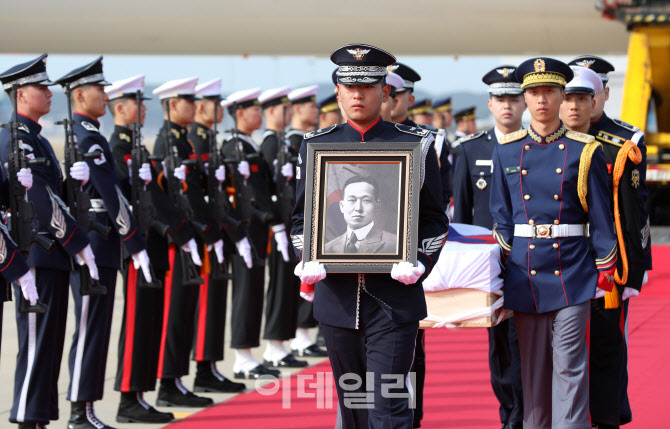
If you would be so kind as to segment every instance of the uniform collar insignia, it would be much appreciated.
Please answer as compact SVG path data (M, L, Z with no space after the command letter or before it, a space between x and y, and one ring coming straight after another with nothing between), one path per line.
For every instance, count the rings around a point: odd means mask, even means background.
M196 134L197 135L204 139L208 138L207 137L207 133L204 128L199 126L197 129Z
M125 141L130 142L131 140L129 135L125 133L120 133L119 136L120 139Z
M82 121L81 124L83 128L89 131L94 132L99 132L98 128L93 124L87 121Z
M18 124L18 129L27 133L30 133L29 127L25 124L21 123Z
M178 129L172 128L171 127L171 131L173 135L174 135L176 139L179 139L181 135L180 131Z
M548 136L544 137L540 135L533 130L532 126L529 126L528 130L528 134L532 139L538 143L543 144L547 144L551 143L555 141L565 134L567 130L564 124L562 123L558 130Z

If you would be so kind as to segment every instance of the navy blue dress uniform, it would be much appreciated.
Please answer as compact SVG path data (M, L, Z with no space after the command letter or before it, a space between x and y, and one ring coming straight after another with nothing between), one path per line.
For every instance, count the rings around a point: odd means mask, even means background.
M401 374L403 381L411 368L419 321L426 316L426 306L420 279L415 285L401 286L387 274L331 274L315 285L314 314L321 325L336 382L342 428L373 427L413 427L413 413L405 398L382 398L380 374ZM307 145L325 142L383 142L391 145L395 142L421 141L424 181L420 187L418 243L435 243L427 248L420 244L417 258L426 268L427 276L447 236L448 220L441 206L442 199L439 166L434 150L432 134L423 129L385 122L380 118L366 130L359 130L349 122L306 134L300 148L300 160L296 193L296 205L293 212L291 236L297 255L301 259L304 228L309 227L304 218L305 197ZM339 65L338 82L343 85L376 84L384 80L384 67L396 61L391 55L370 45L348 45L334 52L330 59ZM374 373L374 386L366 387L374 392L366 401L372 409L348 407L344 391L338 382L343 374L356 374L365 379L366 372ZM390 390L396 393L407 393L407 389L404 384ZM363 394L366 388L363 384L352 392ZM365 73L350 73L353 67ZM362 59L354 61L357 55Z
M69 357L70 382L67 399L73 403L73 419L75 415L75 403L88 403L102 399L115 293L116 277L122 263L122 243L129 254L135 254L145 249L145 242L138 230L129 205L123 194L117 177L115 164L108 142L100 133L98 120L77 112L73 114L73 129L80 152L85 153L97 151L101 152L100 158L86 160L90 170L90 179L83 188L90 196L96 221L112 229L108 239L95 232L89 232L89 239L98 264L101 284L107 286L108 294L97 296L81 296L80 291L80 271L72 271L70 280L75 308L75 329ZM70 72L56 82L64 87L68 87L72 95L75 89L88 85L110 85L104 79L102 67L102 56L91 63Z
M490 204L494 222L493 234L500 245L506 260L505 281L505 308L514 310L520 349L524 404L524 427L589 427L586 331L589 308L597 286L607 288L616 262L617 245L607 196L606 169L601 145L591 136L566 130L561 123L558 129L547 135L540 135L532 127L501 137L493 153L493 175ZM524 61L517 69L516 76L524 89L539 86L563 87L572 77L572 70L561 62L548 58Z
M610 206L615 211L613 177L616 171L617 157L622 152L624 162L618 190L620 224L622 229L622 238L628 262L628 277L624 284L618 285L620 294L626 287L640 292L645 271L652 269L649 217L645 207L648 193L645 180L647 167L644 134L640 129L624 122L610 118L603 112L602 116L591 124L589 131L603 146L608 178ZM604 304L605 298L600 298L592 301L591 315L590 384L592 422L602 428L618 427L633 420L627 393L627 346L624 332L620 328L622 317L626 320L629 300L624 301L624 305L607 310ZM599 75L605 86L609 80L608 73L614 71L614 67L607 61L599 57L587 55L578 57L568 64L590 68ZM641 160L637 164L628 157L623 146L630 140L640 152ZM623 274L623 257L617 259L617 271Z
M493 219L489 206L493 168L492 156L499 139L503 135L496 127L460 139L460 152L454 170L454 201L453 222L475 225L490 229L493 229ZM500 405L499 410L501 422L505 428L520 428L523 420L523 403L519 349L514 320L510 318L491 328L487 328L489 343L489 364L492 387ZM515 66L500 66L492 70L483 77L483 82L489 86L489 95L494 96L502 96L506 95L521 96L523 92L514 76Z
M159 358L158 377L162 379L158 397L158 405L175 405L172 394L193 402L190 406L206 406L213 402L208 398L199 398L182 388L180 378L189 373L190 353L194 339L196 310L200 294L200 287L183 284L181 273L184 268L180 258L171 258L174 267L171 280L165 284L164 329ZM192 220L204 226L197 231L199 251L202 255L206 245L212 244L223 238L217 222L208 206L203 193L203 169L196 165L188 168L185 184L185 194L192 210ZM154 156L165 157L170 149L166 148L165 134L171 135L171 142L176 148L178 157L182 160L196 159L197 155L194 146L188 139L187 129L176 123L165 120L157 136L154 146ZM168 82L153 91L165 104L172 98L196 99L195 90L197 78ZM159 182L167 190L163 168L157 165L159 172ZM201 271L207 272L207 257ZM179 89L174 89L175 84Z
M202 273L204 282L200 287L198 306L196 312L195 328L192 358L197 362L196 377L193 391L238 392L245 390L244 384L232 382L218 372L214 362L224 360L224 337L227 311L228 279L220 279L214 276L212 269L209 274ZM230 261L235 250L234 244L247 235L245 224L235 217L234 210L227 198L224 202L228 208L226 217L222 219L215 219L224 239L225 264ZM193 146L201 164L201 171L205 172L205 163L209 161L210 144L216 144L216 133L205 124L194 122L188 131L188 140ZM196 86L196 96L214 103L216 110L223 109L221 93L221 79L217 78ZM216 251L212 248L207 256L210 262L217 261ZM206 179L202 176L203 193L207 194Z
M300 280L292 273L297 261L290 251L290 262L285 262L277 246L276 241L272 240L271 251L268 256L269 272L270 277L268 287L265 318L266 317L263 339L285 341L294 338L298 325L298 315ZM289 156L286 162L291 162L294 167L294 174L288 184L295 190L295 169L296 161L290 158L297 158L297 151L291 147L283 132L268 129L264 132L260 149L262 155L269 170L274 171L282 166L275 167L273 163L277 160L279 151L284 145ZM288 96L290 88L284 87L266 91L260 95L259 101L263 110L289 102ZM277 220L283 222L286 228L290 227L290 218ZM282 202L292 207L295 200ZM282 175L279 180L287 180Z
M221 151L224 158L229 159L235 158L236 144L248 161L251 174L246 181L255 199L255 214L249 219L240 219L248 223L248 239L255 252L253 267L249 269L241 256L237 254L233 256L233 305L231 321L231 349L250 349L260 346L260 333L263 309L265 276L265 260L268 246L269 226L278 223L276 209L271 197L274 188L271 171L260 153L253 138L236 128L226 133ZM230 101L237 100L229 108L230 115L235 115L236 110L258 105L259 89L254 91L241 91L228 97ZM234 182L232 169L238 168L236 164L227 168L228 186L245 186ZM238 372L234 375L239 378L246 378L245 374ZM260 365L262 371L269 371L264 366ZM241 202L236 202L237 211Z
M49 159L50 165L32 166L33 186L28 192L28 199L33 201L40 234L56 242L50 253L38 246L32 246L27 262L34 271L36 286L41 301L47 305L49 310L44 314L17 314L19 346L15 375L14 400L10 414L10 422L20 422L45 424L59 418L58 410L57 383L61 362L64 342L68 300L68 288L70 272L73 268L73 257L89 244L89 239L70 214L61 198L63 178L59 162L49 142L40 135L41 127L37 122L21 114L19 109L19 137L23 143L24 153L29 159L43 157ZM15 66L0 75L4 90L9 91L15 82L21 87L29 85L52 85L46 73L46 54L34 60ZM10 151L8 129L2 129L0 133L0 162L7 163ZM20 289L14 292L17 302Z

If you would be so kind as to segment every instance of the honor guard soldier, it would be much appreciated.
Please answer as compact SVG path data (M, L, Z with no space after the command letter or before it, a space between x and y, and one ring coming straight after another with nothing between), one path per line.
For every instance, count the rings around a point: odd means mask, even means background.
M90 170L90 178L84 188L91 198L91 205L96 221L112 230L107 238L94 231L89 231L89 239L98 263L101 283L107 287L107 293L99 296L84 295L81 291L82 275L79 271L72 271L70 280L75 308L76 324L69 358L70 382L67 399L73 404L68 429L98 428L102 426L93 409L93 402L102 399L104 387L104 373L108 351L117 272L121 268L122 254L121 243L138 265L142 265L145 277L151 279L145 241L138 232L136 223L129 205L122 192L115 171L115 165L108 142L100 133L98 119L106 113L107 96L103 88L109 84L103 76L102 57L72 71L55 82L63 87L74 111L72 128L78 149L82 154L100 152L99 158L85 158Z
M148 249L155 276L154 281L163 281L169 268L167 248L161 242L168 236L180 247L195 237L195 232L179 210L172 204L156 182L157 174L151 163L147 162L139 167L132 165L132 158L149 160L149 154L142 142L139 127L144 121L146 109L144 101L150 99L144 95L144 76L140 75L118 81L105 88L109 99L108 106L114 121L114 130L109 140L118 178L125 197L136 207L132 187L146 188L150 195L151 206L150 211L159 224L137 226L145 229L137 232L148 238ZM122 393L116 419L120 423L134 422L141 423L166 423L174 419L173 414L157 411L144 400L144 392L155 390L163 319L164 288L160 287L146 287L139 281L140 273L130 258L125 258L122 271L124 280L124 310L118 348L118 364L114 389ZM138 167L138 177L134 178L130 171ZM143 217L135 211L136 220ZM141 151L143 155L135 154L136 150Z
M194 147L187 137L186 127L195 121L195 88L198 78L186 78L167 82L152 91L159 99L163 108L164 122L154 144L154 155L164 159L159 168L159 182L167 191L172 202L185 212L196 230L199 241L197 246L193 239L180 249L182 253L177 257L173 245L169 250L171 276L166 277L163 328L157 375L161 380L157 400L159 406L203 407L213 404L212 399L195 395L182 384L181 377L189 373L190 352L194 337L195 312L199 297L202 269L206 272L210 269L207 258L203 268L199 251L206 245L213 245L221 240L221 235L202 194L202 170L197 164ZM217 256L222 263L223 255L217 252ZM190 253L190 258L183 252Z
M413 69L401 63L396 63L388 68L388 72L393 72L402 78L404 82L403 88L396 90L396 94L397 104L392 113L392 122L397 123L402 123L408 119L408 109L414 104L415 100L413 93L415 83L421 80L420 75Z
M291 153L297 156L304 134L312 130L311 128L314 121L314 116L312 106L315 102L318 85L313 85L308 87L300 88L294 90L289 93L289 98L294 108L291 126L286 135L290 145ZM317 327L318 323L313 315L313 304L307 300L299 299L298 306L298 313L297 328L294 339L291 343L290 346L294 354L301 357L324 357L328 354L318 345L319 337L316 342L312 340L309 334L309 329Z
M1 290L0 295L0 337L2 333L3 302L11 301L11 284L15 282L18 290L20 286L22 297L33 306L37 305L38 297L33 274L28 267L26 259L17 244L13 240L4 223L0 223L0 272L2 276L0 283ZM13 180L9 180L3 167L0 164L0 202L4 207L9 208L11 195L7 195L6 190L13 191L12 186ZM20 190L24 193L32 187L32 174L29 168L23 168L16 173L16 179L19 183ZM26 312L25 305L19 305L23 301L19 299L18 312Z
M521 129L522 115L526 107L521 86L515 77L516 66L503 65L493 69L484 76L482 80L488 87L489 96L488 104L495 120L495 127L485 132L481 132L461 139L460 153L454 168L454 204L453 222L475 225L489 229L493 229L493 220L489 207L489 203L493 170L492 155L499 139L503 136ZM521 429L523 418L523 399L519 349L514 319L510 317L492 328L487 328L489 344L489 364L493 391L499 403L499 414L504 429Z
M453 120L452 109L452 97L446 97L441 99L434 101L432 107L434 112L433 119L433 126L447 130L448 130L452 127ZM447 137L448 137L450 141L453 139L453 135L449 135L449 130Z
M588 356L586 332L591 302L597 289L611 290L616 261L617 244L607 198L606 169L601 146L593 137L567 130L559 118L559 109L564 97L564 86L573 78L573 72L565 63L549 58L541 57L528 60L517 67L515 75L521 86L531 117L531 127L501 137L493 153L493 173L490 206L494 222L493 234L503 251L506 267L504 282L505 308L514 311L520 352L524 403L524 429L553 427L590 428L588 402Z
M645 206L647 198L646 176L647 166L644 133L638 128L622 121L610 118L604 112L604 106L609 97L608 74L615 69L608 61L596 56L586 55L574 59L569 64L588 68L598 74L603 84L603 90L595 93L595 105L590 119L591 123L588 133L594 136L603 146L608 178L610 207L614 207L615 220L619 218L617 229L620 255L617 262L617 291L623 300L623 306L608 309L614 305L604 306L608 297L592 301L590 362L591 416L594 426L601 428L616 428L633 420L627 393L628 378L627 361L627 340L629 298L637 295L645 281L645 271L652 269L651 243L649 217ZM620 329L621 312L623 312L623 334ZM617 371L620 375L618 385L616 381ZM615 203L618 199L618 211Z
M342 123L342 117L337 99L337 94L333 94L317 103L317 106L319 110L319 115L318 128L326 128L332 125L337 125Z
M276 240L272 240L271 249L268 260L270 277L267 294L265 328L263 338L269 342L263 356L265 365L269 367L306 367L308 362L298 360L284 348L283 341L294 338L297 327L297 318L300 284L299 279L292 273L297 261L294 255L289 255L287 242L286 247L280 246ZM258 98L265 117L265 130L260 150L268 168L275 173L274 194L276 199L279 215L285 230L290 223L290 216L295 200L294 166L297 159L297 153L291 151L290 144L284 134L284 130L292 115L292 107L288 96L291 91L290 87L282 87L264 91Z
M242 256L236 255L232 256L233 274L233 306L231 318L231 348L235 349L236 358L233 367L235 378L242 379L255 379L263 375L279 376L279 370L270 369L256 360L250 350L260 346L260 334L263 309L265 278L265 260L268 244L269 227L272 227L274 239L280 249L284 244L288 249L288 240L284 224L277 221L275 205L271 198L274 186L271 172L258 150L258 146L250 135L262 125L262 113L258 97L261 93L260 89L250 89L235 92L226 98L232 103L228 108L236 127L225 135L221 153L228 164L228 185L234 187L234 204L238 217L248 224L249 240L254 253L253 263L245 262Z
M227 261L220 273L211 269L209 274L203 276L204 283L200 287L198 304L195 322L196 326L193 357L197 364L196 378L194 384L194 392L240 393L246 389L244 384L231 381L221 374L216 367L216 362L224 359L224 338L227 309L228 283ZM188 133L188 139L193 145L202 163L202 170L208 175L213 174L220 187L225 179L225 166L221 159L210 158L212 148L217 155L219 153L215 125L222 122L224 114L221 92L221 79L217 78L196 86L195 119ZM246 230L242 222L232 216L232 208L226 194L222 202L226 208L226 216L216 220L225 236L226 246L221 242L214 243L214 248L209 250L208 260L215 261L217 251L227 254L229 260L234 250L233 244L246 239ZM202 182L208 184L202 189L205 194L209 191L209 176ZM209 195L209 201L212 205L216 196ZM223 245L223 249L216 248ZM218 166L211 163L217 162Z
M55 242L50 252L39 246L32 246L27 261L35 279L37 293L48 309L46 313L41 314L17 312L19 347L15 372L14 400L10 414L10 421L22 428L42 427L58 417L57 385L63 350L67 312L70 272L74 267L72 258L76 256L78 263L86 265L93 278L98 279L98 271L88 237L69 213L61 197L63 178L59 162L50 143L40 135L41 127L38 122L40 118L49 112L52 94L47 86L53 85L46 72L46 54L34 60L15 66L0 75L3 88L13 100L15 92L19 139L23 144L23 153L27 159L45 158L49 162L32 166L33 184L27 194L28 200L33 202L40 235ZM9 130L3 129L0 135L0 162L7 163L11 151ZM89 168L85 162L75 162L69 173L84 184L89 178ZM14 296L19 301L18 291Z
M412 121L418 124L418 125L433 126L433 116L434 112L432 108L432 101L429 99L422 99L414 103L408 111L408 114Z
M394 73L389 71L386 77L386 82L390 87L390 93L388 99L382 103L381 115L383 120L388 122L392 122L392 113L396 106L398 102L397 97L397 90L404 88L404 82L402 78L398 75Z
M326 274L324 266L318 262L299 263L295 271L304 284L316 284L313 294L315 316L321 325L335 378L342 427L346 429L363 427L378 428L385 427L412 428L413 415L404 381L411 369L419 321L427 315L421 281L430 270L446 238L449 221L441 208L442 196L438 161L433 148L433 135L425 130L382 121L380 116L382 101L389 96L390 88L385 84L386 68L396 61L392 55L371 45L351 44L336 50L330 59L339 66L337 77L339 96L348 118L348 123L306 134L301 146L297 178L297 197L292 220L292 239L299 258L302 252L303 230L310 227L304 220L305 184L310 178L305 177L308 144L324 142L383 142L389 144L410 141L420 142L424 161L425 180L420 188L418 243L432 242L435 246L419 249L417 267L406 261L394 265L391 274ZM372 379L373 385L361 386L354 391L357 396L370 391L370 404L352 407L343 390L342 377L346 375ZM393 374L401 382L395 383L393 399L382 393L383 375Z

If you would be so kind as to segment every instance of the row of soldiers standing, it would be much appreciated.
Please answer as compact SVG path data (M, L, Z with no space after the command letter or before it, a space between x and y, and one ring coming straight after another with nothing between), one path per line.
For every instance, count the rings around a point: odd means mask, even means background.
M286 143L309 129L283 134L287 122L315 127L317 113L312 109L316 88L240 91L222 100L220 79L197 85L197 78L174 80L154 90L162 105L165 119L150 156L142 141L141 128L146 113L143 75L109 84L103 76L102 57L67 74L55 83L62 85L71 104L66 147L74 147L78 158L66 170L68 182L64 182L60 163L50 143L40 135L39 119L50 111L51 94L45 56L13 67L0 75L5 90L14 101L16 137L4 129L0 137L0 158L11 161L15 146L27 165L8 180L34 204L37 235L54 241L48 251L33 245L24 257L4 229L2 237L15 255L1 261L9 295L9 283L17 281L19 345L16 367L14 397L10 420L23 428L39 428L58 418L57 382L64 344L69 285L74 298L76 327L69 356L70 384L67 398L72 404L68 428L77 429L109 427L97 418L92 403L102 399L117 271L123 272L124 313L119 344L115 389L121 393L117 422L166 423L174 418L172 414L158 411L144 400L143 393L154 389L159 378L158 406L205 407L213 400L196 395L183 385L180 378L188 374L191 357L197 362L195 392L242 392L247 386L220 375L215 363L223 359L228 280L233 277L231 346L235 351L234 376L238 379L255 379L263 375L280 375L277 368L304 367L308 363L293 356L320 357L327 355L310 336L309 329L316 326L310 302L299 299L299 280L293 273L295 258L289 250L286 228L292 205L294 161ZM264 363L256 361L251 350L260 346L265 284L265 261L270 239L270 281L266 309ZM226 108L237 124L218 145L216 124L221 122ZM109 107L116 127L108 142L100 133L100 119ZM250 134L262 125L264 112L268 126L260 153ZM85 201L74 198L65 183L88 196ZM86 216L78 219L72 213L85 206ZM290 353L283 345L292 338ZM73 256L84 268L72 265Z

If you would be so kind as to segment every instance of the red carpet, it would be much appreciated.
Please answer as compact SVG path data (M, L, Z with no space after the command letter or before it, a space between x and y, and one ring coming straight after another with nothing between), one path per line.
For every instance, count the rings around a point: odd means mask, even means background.
M488 429L499 427L498 406L490 385L487 355L488 345L485 329L468 329L457 331L441 330L426 330L428 372L426 383L423 428ZM632 299L629 317L629 393L634 416L633 422L625 426L626 429L659 429L668 427L666 413L670 400L667 392L670 385L670 290L670 246L655 246L653 250L655 270L650 273L649 282L640 296ZM264 396L257 392L240 395L229 401L202 411L169 426L172 429L188 429L216 427L256 429L291 429L295 428L332 429L335 423L336 397L333 388L331 397L314 387L319 374L331 377L328 361L303 371L287 380L282 380L282 385L274 395ZM281 408L284 397L286 408Z

